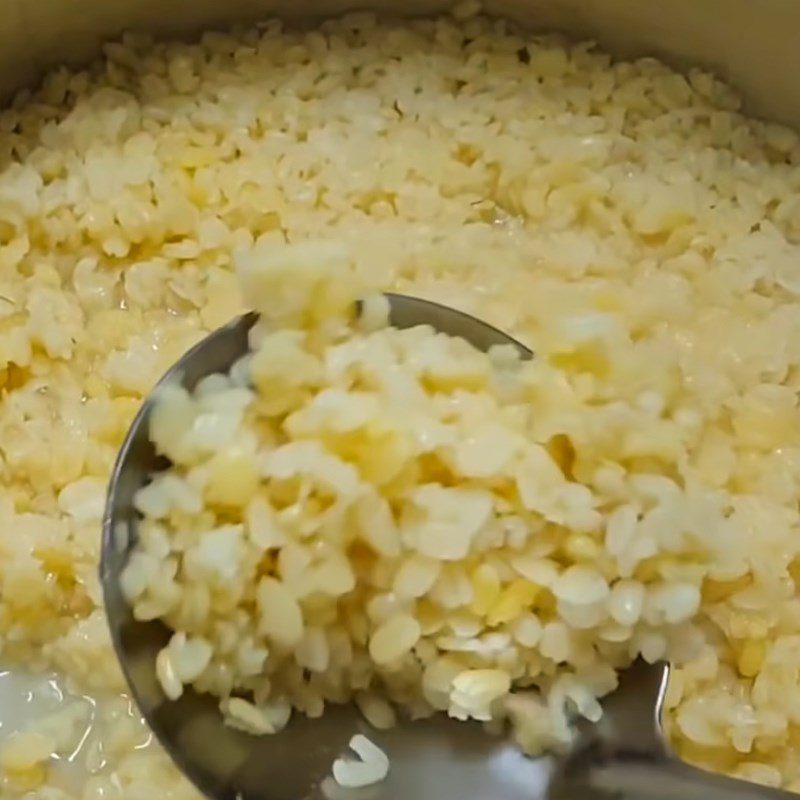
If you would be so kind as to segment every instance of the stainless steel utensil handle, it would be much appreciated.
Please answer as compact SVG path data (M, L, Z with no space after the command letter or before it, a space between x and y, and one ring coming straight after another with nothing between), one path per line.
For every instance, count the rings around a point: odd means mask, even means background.
M578 745L559 765L551 785L550 800L797 800L799 795L704 771L680 761L672 754L662 728L660 719L669 673L669 664L649 665L639 661L622 674L620 688L607 699L601 722L585 730Z
M586 794L578 793L575 798L618 798L622 800L792 800L798 797L792 793L710 773L670 758L655 761L645 760L611 762L590 766L584 775Z

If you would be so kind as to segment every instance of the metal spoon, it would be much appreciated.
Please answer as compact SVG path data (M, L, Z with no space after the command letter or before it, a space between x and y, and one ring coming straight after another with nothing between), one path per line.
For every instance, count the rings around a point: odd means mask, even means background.
M555 765L545 797L551 800L796 800L796 794L708 772L680 761L672 754L662 727L662 715L670 668L664 662L650 665L638 660L633 666L621 673L619 687L603 703L603 717L597 725L584 727L571 751Z
M100 572L111 637L133 698L158 739L180 769L212 800L316 800L346 796L355 800L513 800L618 798L664 800L746 800L792 797L783 793L704 773L671 758L660 727L660 715L669 667L638 664L622 676L621 687L607 702L602 723L581 733L572 752L564 758L527 758L509 741L485 733L480 725L455 721L441 715L382 731L372 730L352 706L329 706L319 720L296 714L286 729L276 736L252 737L225 726L214 700L188 690L177 702L166 699L155 676L155 657L170 637L163 623L136 621L121 592L119 577L136 542L138 517L133 504L134 495L164 465L147 436L154 400L152 393L136 416L119 453L111 479L104 518ZM391 324L404 329L425 323L442 332L462 337L482 351L499 344L514 344L525 359L533 356L530 350L501 331L460 311L416 298L389 293ZM248 349L248 334L258 318L252 312L217 330L185 354L162 379L161 384L178 382L190 389L208 374L226 372ZM382 784L345 793L330 782L330 767L357 731L365 733L389 754L392 769Z

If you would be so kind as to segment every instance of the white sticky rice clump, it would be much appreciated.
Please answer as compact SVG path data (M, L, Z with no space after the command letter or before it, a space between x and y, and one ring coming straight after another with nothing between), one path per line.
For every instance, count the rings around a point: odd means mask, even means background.
M308 262L335 261L344 248L369 289L404 291L462 308L535 345L543 374L535 392L535 437L578 488L550 504L534 550L513 556L515 575L543 587L527 612L480 642L481 652L458 650L422 676L426 692L443 708L461 660L489 661L509 645L541 655L532 683L572 672L549 698L595 716L591 700L607 688L585 665L665 655L679 665L669 691L671 739L681 756L715 770L800 790L800 649L798 642L800 419L796 400L800 371L800 150L795 132L743 117L735 94L701 70L679 75L651 59L617 63L593 47L533 36L481 17L384 22L359 13L312 30L286 31L276 21L183 45L128 35L85 70L58 70L0 114L0 627L2 681L38 675L50 706L17 719L4 705L0 747L11 749L2 767L2 795L68 798L198 797L137 721L110 646L96 577L104 490L117 449L144 395L186 349L248 306L231 267L235 251L322 240L327 251ZM489 561L469 580L435 554L418 553L392 577L397 596L487 604L509 584L501 564ZM298 656L312 675L352 659L345 630L329 638L304 630ZM462 443L458 468L495 472L506 448L490 424ZM607 620L574 602L574 565L595 571L608 583ZM539 695L513 693L508 712L527 720L532 741L551 735L553 715ZM281 527L256 503L243 526L265 547L281 545ZM211 553L244 535L236 527L206 541L194 569L205 570ZM570 510L587 491L604 519L599 532ZM252 642L238 656L241 671L259 674L270 656ZM356 698L383 725L393 718L377 695L362 687ZM440 636L448 646L469 647L471 617ZM286 708L267 706L254 695L261 727L279 725ZM58 712L91 696L97 711L65 723ZM190 676L200 648L189 634L177 671ZM346 586L343 564L322 573L331 588ZM281 568L304 572L303 553L291 551ZM292 380L310 381L318 365L306 359ZM691 626L673 619L690 611L700 590L700 607ZM426 608L423 633L428 637L440 620ZM539 479L530 477L519 492L535 498ZM279 352L291 359L299 350L290 336ZM516 523L505 535L513 542L530 528ZM307 693L306 711L319 712L318 694ZM382 600L371 610L376 619L392 612ZM232 499L243 482L218 485ZM174 503L196 503L196 493L182 492ZM346 490L348 475L336 473L336 486ZM592 574L593 597L605 591ZM483 441L499 442L488 458ZM431 494L417 497L423 514Z
M349 788L357 788L374 784L380 782L387 776L389 769L389 760L385 753L369 739L361 734L357 734L349 741L349 746L360 759L339 758L334 761L332 771L335 781L341 786Z
M356 320L357 285L351 263L327 260L329 248L307 244L240 256L243 290L262 315L251 335L254 350L227 375L209 375L190 393L175 385L161 389L150 422L150 438L172 465L138 493L135 504L142 514L141 540L121 579L137 619L161 619L176 632L157 658L156 673L167 698L178 699L187 684L219 696L228 723L256 734L275 733L290 717L275 725L275 709L295 708L316 717L328 702L358 701L368 717L390 726L396 718L389 699L406 715L419 716L444 711L461 719L491 720L500 717L513 683L544 688L541 661L555 681L565 670L530 643L530 629L544 626L541 601L560 598L604 621L609 587L602 572L576 566L564 572L554 595L518 568L517 558L536 571L536 536L545 525L569 518L586 534L602 527L590 493L568 479L532 429L531 389L540 379L540 368L523 362L512 344L481 353L466 343L423 326L402 331L389 326L386 297L367 298ZM614 685L614 671L596 658L582 666L604 692ZM557 709L551 741L566 741L565 708ZM548 741L530 741L526 746L540 750ZM697 609L677 613L683 622ZM519 626L523 647L513 638ZM442 667L453 673L443 683Z

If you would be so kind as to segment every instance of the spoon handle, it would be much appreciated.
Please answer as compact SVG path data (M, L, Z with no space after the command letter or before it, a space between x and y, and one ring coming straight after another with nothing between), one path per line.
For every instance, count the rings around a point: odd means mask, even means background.
M655 760L637 758L630 760L611 761L592 765L584 774L582 784L587 792L574 795L583 798L618 798L622 800L789 800L796 797L793 793L707 772L671 758L667 757Z

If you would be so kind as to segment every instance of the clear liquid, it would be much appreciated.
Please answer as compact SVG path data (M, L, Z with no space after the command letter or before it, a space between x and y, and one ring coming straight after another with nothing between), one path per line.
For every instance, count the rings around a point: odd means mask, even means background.
M103 774L107 767L111 768L103 748L103 738L123 716L139 723L140 717L133 703L119 697L97 698L69 691L64 679L55 673L33 674L17 667L13 669L0 669L0 750L5 741L16 733L31 730L64 730L63 715L67 715L67 736L55 736L58 744L49 764L47 784L79 793L89 775ZM152 736L142 723L141 735L137 737L132 749L141 750L151 746Z

